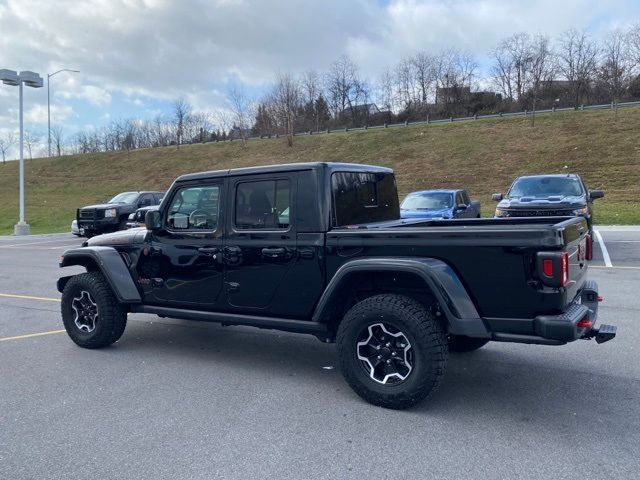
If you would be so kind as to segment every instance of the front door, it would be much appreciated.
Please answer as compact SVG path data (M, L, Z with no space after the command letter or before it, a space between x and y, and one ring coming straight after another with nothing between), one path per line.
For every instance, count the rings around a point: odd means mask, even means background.
M296 236L295 227L292 223L294 208L292 201L295 196L295 174L284 174L266 178L262 175L258 177L247 176L229 179L228 205L232 205L226 220L226 233L224 247L225 279L226 300L229 307L234 311L260 314L259 310L266 309L273 315L287 314L287 296L284 279L296 261Z
M163 229L150 233L152 237L149 247L142 254L138 264L139 281L145 293L145 303L167 305L173 305L196 309L215 310L224 304L221 293L223 289L223 269L222 254L223 220L221 202L223 198L224 180L218 180L184 186L175 190L162 213L163 217Z

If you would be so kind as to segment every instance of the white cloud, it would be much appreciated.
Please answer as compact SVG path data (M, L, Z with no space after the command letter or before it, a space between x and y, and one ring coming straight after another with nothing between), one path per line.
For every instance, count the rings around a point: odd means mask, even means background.
M74 98L85 100L91 104L97 106L105 106L111 103L112 99L111 93L105 89L92 85L75 85L71 88L66 88L59 92L60 96L67 99Z
M47 119L47 108L46 104L39 104L25 110L24 117L24 123L32 123L44 125L46 129ZM59 122L63 122L74 116L74 112L72 107L67 105L51 105L51 113L52 123Z
M417 50L434 51L450 45L467 50L481 57L501 38L522 30L554 35L570 27L600 29L624 24L640 17L640 3L636 0L536 0L398 0L382 1L352 0L325 0L321 2L301 2L297 0L194 0L187 3L167 0L0 0L0 32L12 32L0 36L1 68L27 69L45 73L67 68L80 70L81 74L63 73L52 79L52 101L58 110L55 118L68 120L74 113L56 105L64 101L85 102L104 111L115 107L116 99L128 99L132 111L144 106L154 110L153 100L170 100L185 96L198 111L224 108L224 85L236 80L255 90L269 83L279 70L297 73L313 68L321 71L342 54L349 52L368 76L375 77L385 66L394 64L399 57ZM0 85L0 122L11 122L6 109L15 107L14 93ZM46 89L24 95L30 103L46 103ZM32 120L42 122L42 110L31 107ZM85 124L96 119L81 119Z

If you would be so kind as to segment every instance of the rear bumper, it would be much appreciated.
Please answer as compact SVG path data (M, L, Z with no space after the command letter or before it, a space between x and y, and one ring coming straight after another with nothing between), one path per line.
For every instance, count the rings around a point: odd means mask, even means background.
M560 315L541 315L533 319L533 335L528 335L505 333L493 333L493 339L499 341L540 344L559 345L580 339L589 339L595 337L599 344L614 338L616 334L616 327L611 325L603 325L599 328L595 328L598 311L598 287L596 281L587 281L575 299Z

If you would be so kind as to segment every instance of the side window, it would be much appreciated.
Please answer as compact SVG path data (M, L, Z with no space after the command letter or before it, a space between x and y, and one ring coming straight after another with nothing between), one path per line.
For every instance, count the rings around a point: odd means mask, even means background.
M216 230L218 223L218 208L220 192L220 186L209 186L186 187L179 190L174 197L168 210L166 223L169 228L176 230Z
M457 192L456 195L456 206L459 205L463 204L465 203L463 199L462 194L459 192Z
M331 177L333 198L332 213L332 225L337 226L345 226L371 222L391 220L399 218L399 207L394 174L386 173L352 172L334 172Z
M142 207L146 206L150 206L154 204L153 197L151 194L142 194L138 199L138 206Z
M164 194L160 193L156 193L155 195L154 193L155 203L157 205L159 205L161 202L163 198Z
M462 193L462 197L464 204L469 205L471 204L468 194L466 191L463 191Z
M290 224L290 180L283 180L254 181L239 183L236 188L235 205L235 225L237 229L287 229Z

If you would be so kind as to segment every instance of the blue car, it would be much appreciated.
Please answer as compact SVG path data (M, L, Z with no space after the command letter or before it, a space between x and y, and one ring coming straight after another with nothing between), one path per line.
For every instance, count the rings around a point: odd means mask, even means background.
M410 193L403 201L400 207L401 218L449 219L460 218L480 218L480 202L470 200L466 190L458 189L456 190L429 190L414 192Z

